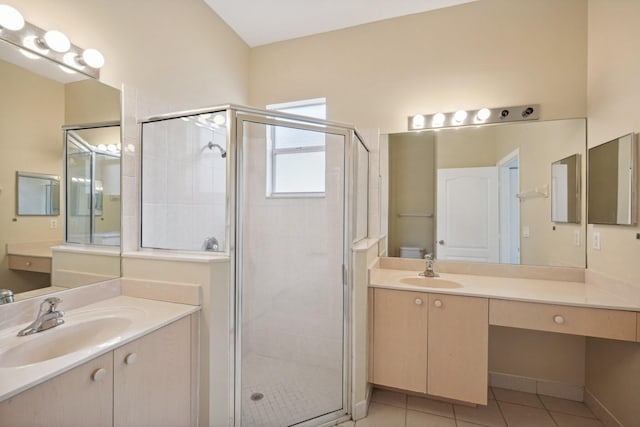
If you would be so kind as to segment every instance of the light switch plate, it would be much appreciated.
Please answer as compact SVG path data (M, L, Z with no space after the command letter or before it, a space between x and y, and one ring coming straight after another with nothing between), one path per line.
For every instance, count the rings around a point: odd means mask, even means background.
M574 230L574 242L575 246L580 246L581 244L581 234L580 230Z
M594 231L593 234L593 249L598 250L602 249L601 248L601 236L599 231Z
M530 237L530 230L529 226L523 226L522 231L522 235L525 239L526 238Z

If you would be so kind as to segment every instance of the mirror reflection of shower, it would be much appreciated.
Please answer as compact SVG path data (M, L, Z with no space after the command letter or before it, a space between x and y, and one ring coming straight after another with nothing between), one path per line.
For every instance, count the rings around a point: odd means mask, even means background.
M70 243L116 246L120 245L120 164L121 150L119 122L107 122L98 124L65 127L66 160L66 217L65 221L66 227L65 242Z

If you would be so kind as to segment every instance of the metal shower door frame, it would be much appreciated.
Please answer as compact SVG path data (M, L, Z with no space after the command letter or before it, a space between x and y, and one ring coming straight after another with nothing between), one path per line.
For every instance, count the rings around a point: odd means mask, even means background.
M230 121L229 133L235 144L228 146L231 153L232 175L231 200L234 222L232 229L235 234L234 244L230 247L233 269L231 273L232 290L229 295L234 299L232 306L234 310L231 337L233 341L231 348L231 372L230 391L232 396L230 412L231 416L230 425L240 427L242 418L241 396L242 362L242 295L243 285L241 252L243 239L243 212L241 208L244 184L243 164L244 136L244 123L250 123L277 126L282 126L344 137L343 204L343 319L343 375L342 382L343 400L341 409L295 425L305 427L324 425L334 425L337 420L347 420L351 407L351 356L352 352L351 333L351 257L350 250L352 229L352 221L349 221L352 205L350 198L353 180L351 164L353 160L354 128L316 119L308 118L280 112L237 108L232 107L229 112L234 119Z

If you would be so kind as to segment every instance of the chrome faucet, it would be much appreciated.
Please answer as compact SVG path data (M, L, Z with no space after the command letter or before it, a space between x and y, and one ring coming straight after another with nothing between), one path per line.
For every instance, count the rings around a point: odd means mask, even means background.
M434 254L430 253L424 256L425 262L426 260L425 271L418 274L421 276L428 277L439 277L439 275L433 271L433 255Z
M65 312L56 310L57 306L61 301L59 298L53 297L45 299L41 304L36 319L32 323L17 334L19 336L24 336L33 334L55 327L64 323L63 317Z

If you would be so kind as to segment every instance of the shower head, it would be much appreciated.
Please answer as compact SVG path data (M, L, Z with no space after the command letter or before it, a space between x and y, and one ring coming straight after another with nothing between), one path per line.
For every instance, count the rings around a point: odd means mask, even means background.
M214 142L209 142L207 146L208 148L212 150L215 148L217 148L220 152L222 158L226 158L227 153L225 149L224 149L218 144L212 143Z

